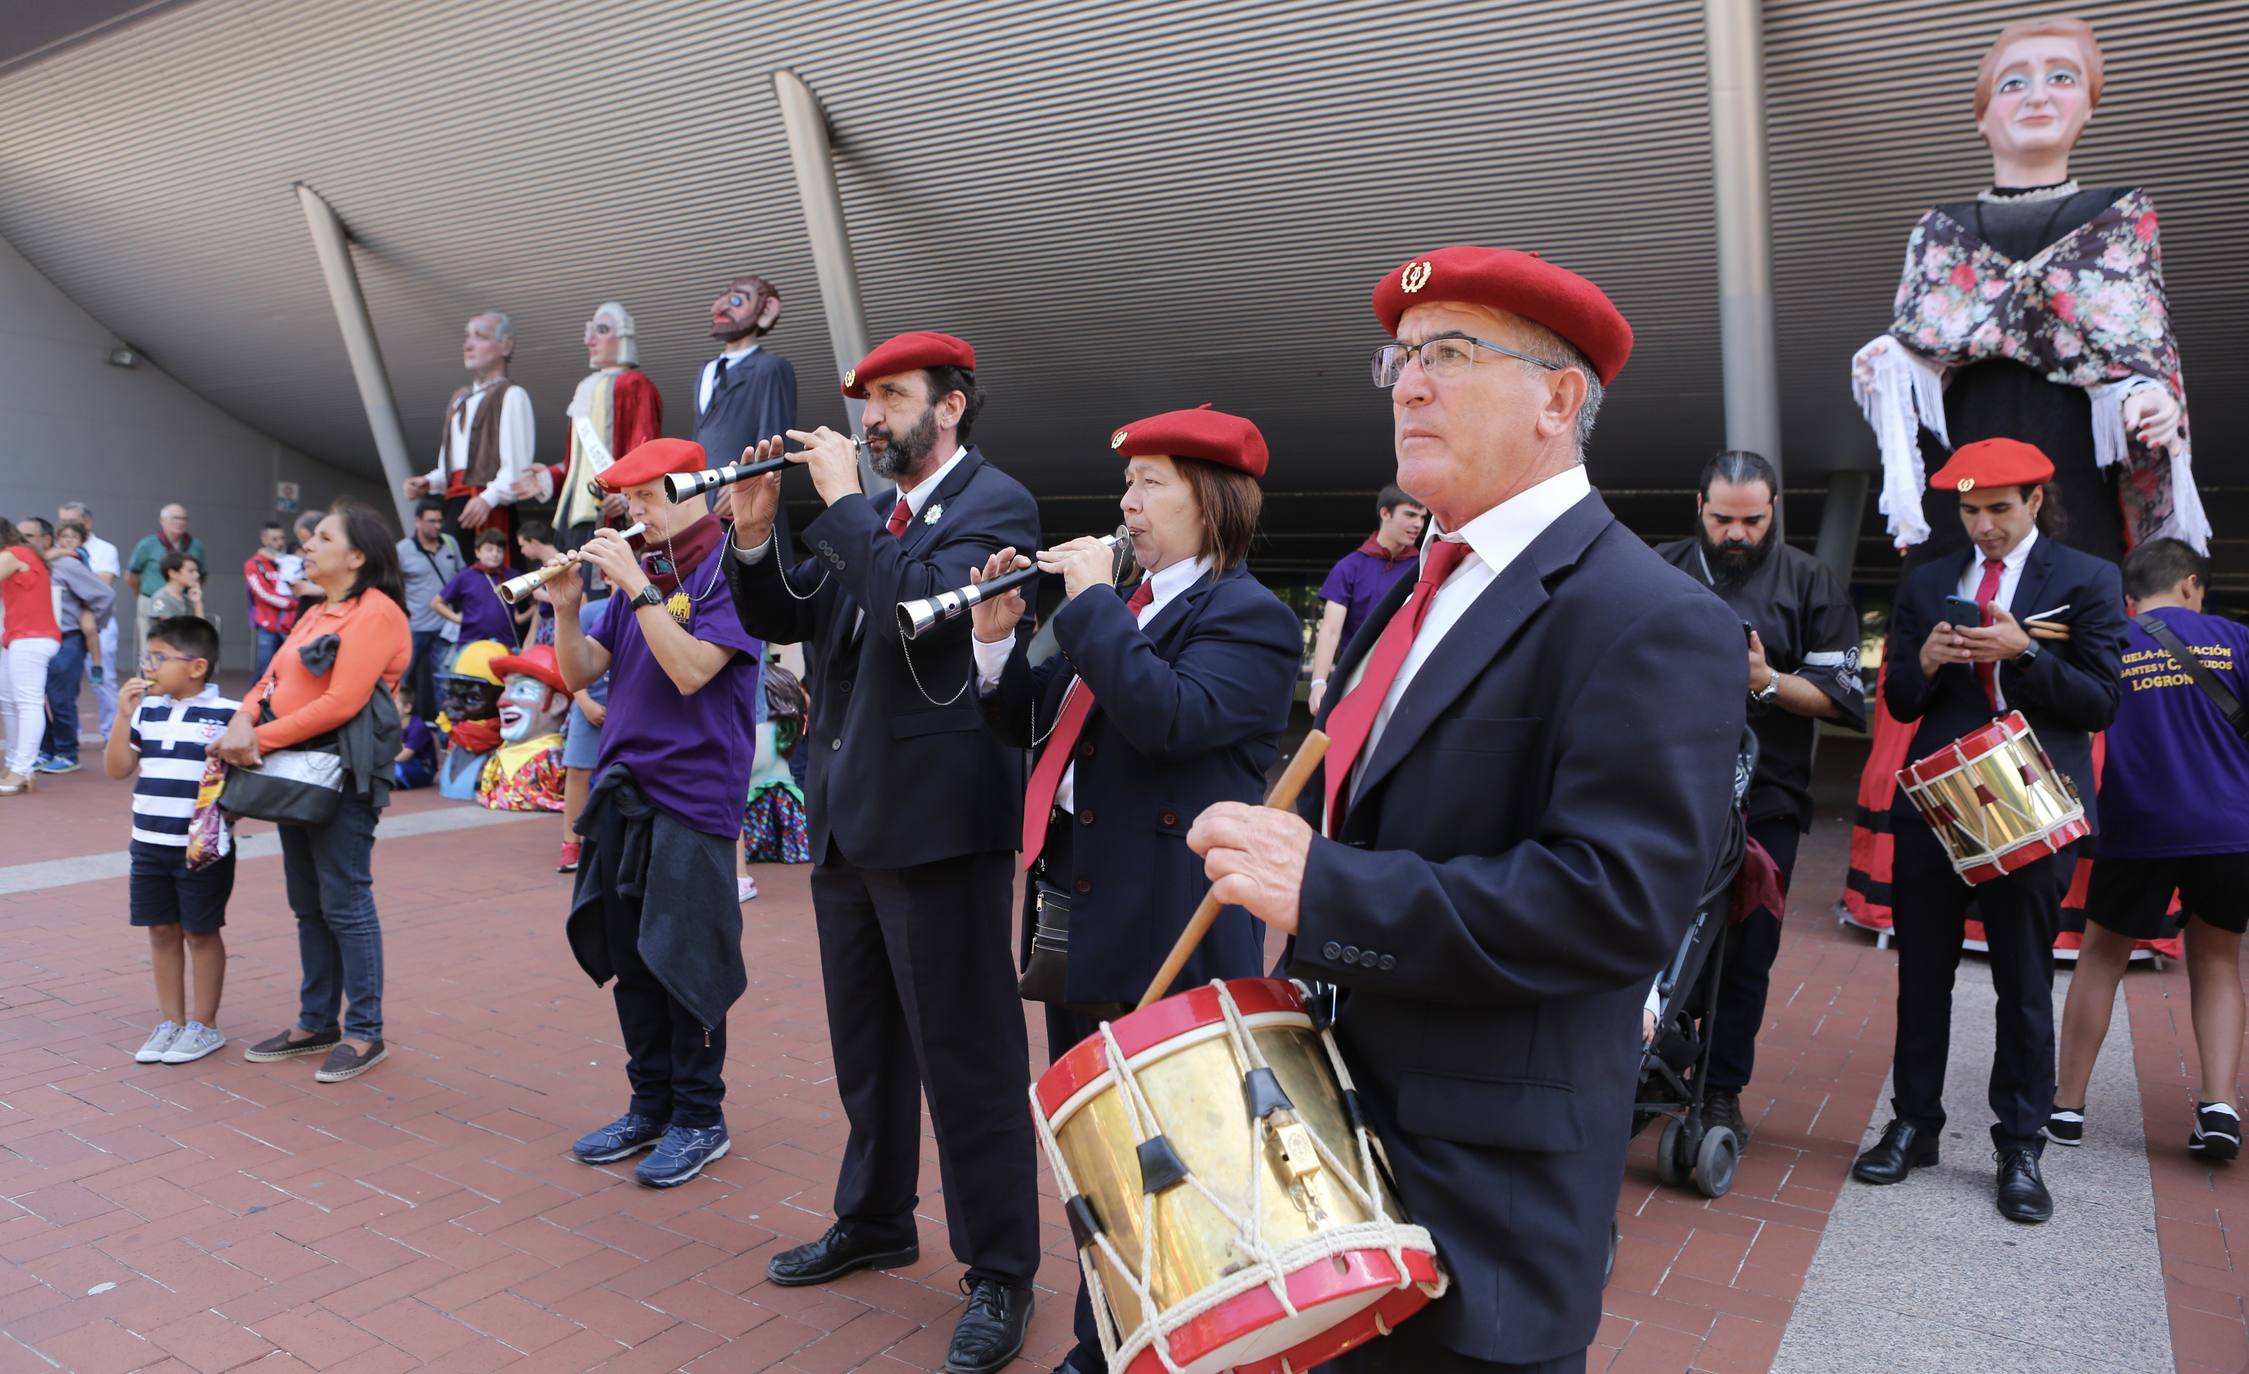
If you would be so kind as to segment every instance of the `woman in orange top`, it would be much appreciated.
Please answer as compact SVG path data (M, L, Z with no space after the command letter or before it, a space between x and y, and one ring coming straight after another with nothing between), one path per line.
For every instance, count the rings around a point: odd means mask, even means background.
M211 753L232 765L255 766L265 751L286 748L337 730L357 717L377 692L392 689L411 662L411 633L393 535L370 506L339 501L304 544L305 576L323 589L326 598L302 616ZM337 814L323 826L280 825L287 897L298 923L302 978L298 1023L248 1049L245 1058L260 1063L328 1051L316 1080L333 1083L355 1077L385 1057L381 1015L383 972L381 933L372 894L371 849L385 786L363 791L348 778ZM302 651L331 635L337 643L325 673L307 666ZM339 1008L349 1001L341 1027Z

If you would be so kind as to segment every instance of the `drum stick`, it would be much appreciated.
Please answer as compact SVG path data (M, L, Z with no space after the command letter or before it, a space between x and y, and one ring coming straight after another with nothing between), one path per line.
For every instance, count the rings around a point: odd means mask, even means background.
M1211 927L1223 906L1214 894L1206 894L1136 1006L1143 1009L1166 994L1195 948ZM1292 809L1298 795L1325 754L1331 740L1324 732L1314 729L1307 734L1297 753L1265 799L1264 806L1284 810Z
M2026 622L2025 627L2026 631L2032 638L2053 641L2067 641L2071 639L2071 631L2067 625L2051 624L2044 622Z

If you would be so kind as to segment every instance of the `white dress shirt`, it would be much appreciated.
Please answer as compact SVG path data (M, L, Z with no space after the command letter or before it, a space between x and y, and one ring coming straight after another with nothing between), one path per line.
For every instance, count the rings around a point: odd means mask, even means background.
M1557 519L1592 491L1583 465L1576 465L1543 481L1469 520L1457 533L1436 531L1433 522L1431 538L1466 542L1471 550L1436 591L1427 614L1380 708L1352 769L1351 792L1353 796L1389 721L1422 665L1475 601L1516 557ZM1345 687L1345 694L1357 686L1374 654L1370 651L1355 667ZM1410 614L1410 599L1396 614Z
M83 542L89 565L94 572L108 581L113 581L120 575L121 569L120 555L116 545L89 532Z
M926 506L943 481L968 453L964 445L956 448L954 455L911 489L902 491L896 487L870 501L878 517L887 524L901 493L907 501L911 518L920 518ZM733 547L734 556L745 565L753 565L761 561L774 540L769 536L768 540L749 550ZM861 608L855 616L853 626L854 635L864 622L865 609ZM965 569L961 582L966 583Z
M1993 604L2019 615L2013 602L2029 552L2039 537L2037 530L2033 527L2013 549L2003 556L1999 587L1993 599ZM1975 600L1983 579L1985 558L1981 550L1972 548L1968 566L1957 588L1958 595L1967 600ZM2003 714L2007 709L2003 687L1999 686L1999 675L1994 671L1995 708ZM2047 608L2024 608L2034 612Z
M722 357L730 370L747 361L760 348L755 342L740 347L724 349L719 357L707 362L699 374L697 410L698 414L708 409L711 396L717 381L717 364Z
M1137 612L1136 624L1144 628L1153 622L1173 599L1198 583L1213 568L1213 560L1208 556L1177 562L1146 576L1153 592L1150 601ZM991 644L971 636L980 696L992 692L1017 644L1013 636ZM1054 806L1074 814L1074 762L1067 767L1057 787ZM1065 708L1071 695L1081 689L1082 681L1074 677L1063 698Z
M492 507L512 505L516 499L511 488L531 469L535 456L535 420L528 390L516 384L507 390L498 431L499 465L493 481L479 494ZM450 483L450 472L467 467L474 420L491 387L473 387L441 442L437 466L425 474L434 496L443 497Z

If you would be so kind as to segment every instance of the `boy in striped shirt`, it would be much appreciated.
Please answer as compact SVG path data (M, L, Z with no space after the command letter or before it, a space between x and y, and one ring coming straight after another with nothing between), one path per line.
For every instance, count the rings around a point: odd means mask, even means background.
M148 928L161 1021L135 1056L136 1062L180 1064L200 1059L226 1043L215 1024L223 985L225 953L221 932L236 873L232 850L207 867L190 870L186 862L189 831L206 762L206 745L222 735L241 703L225 698L210 681L219 646L215 626L198 616L162 618L150 627L140 675L119 686L118 709L131 728L111 731L104 753L104 768L114 780L135 774L130 852L129 905L131 925ZM196 998L192 1017L186 1003L186 965L192 958Z

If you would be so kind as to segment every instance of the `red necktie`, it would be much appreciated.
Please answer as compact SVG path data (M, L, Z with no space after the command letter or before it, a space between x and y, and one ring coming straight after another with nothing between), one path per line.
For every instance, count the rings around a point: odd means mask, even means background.
M1984 564L1984 572L1976 594L1976 600L1981 609L1981 624L1988 627L1994 623L1993 605L1999 591L2004 567L2003 561L1987 559ZM1996 662L1976 662L1974 666L1975 674L1987 698L1996 712L1998 708L1998 694L1996 684Z
M887 523L888 533L895 538L901 538L911 519L911 508L905 496L901 493Z
M1422 568L1408 604L1391 618L1370 654L1362 679L1330 711L1326 729L1332 743L1324 760L1326 801L1330 835L1340 830L1338 799L1386 697L1397 677L1415 637L1426 618L1436 591L1470 550L1465 541L1439 540L1425 547Z
M1023 869L1028 870L1043 849L1054 800L1080 734L1095 702L1092 689L1079 679L1070 687L1060 716L1048 738L1030 778L1024 803L1022 841ZM1125 602L1126 609L1136 617L1151 603L1154 592L1151 579L1144 577Z

